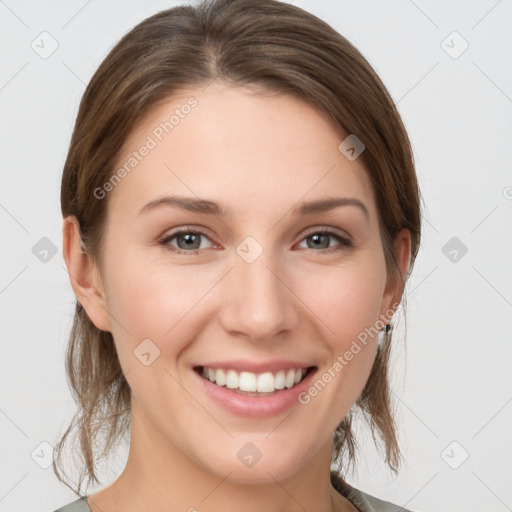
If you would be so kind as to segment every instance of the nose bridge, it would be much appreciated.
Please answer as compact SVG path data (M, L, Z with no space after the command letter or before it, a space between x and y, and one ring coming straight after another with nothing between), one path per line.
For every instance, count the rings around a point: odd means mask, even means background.
M256 245L253 240L247 240L238 246L234 258L234 266L229 275L223 302L223 312L222 316L224 328L229 331L242 333L253 339L263 340L268 339L286 329L290 329L297 319L293 301L293 296L283 283L284 279L279 274L280 265L274 256L273 252Z

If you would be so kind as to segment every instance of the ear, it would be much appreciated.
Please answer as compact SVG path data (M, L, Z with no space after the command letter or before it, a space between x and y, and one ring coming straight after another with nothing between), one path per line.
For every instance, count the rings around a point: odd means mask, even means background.
M106 296L99 271L91 256L86 252L86 248L82 244L82 240L78 219L74 216L67 216L63 222L63 255L67 268L72 288L78 301L82 305L90 319L97 328L104 331L110 331L110 319L107 306Z
M381 316L386 322L390 321L398 306L401 300L404 287L411 259L411 249L412 243L411 234L408 229L402 229L395 238L393 246L396 261L400 270L401 275L394 279L388 279L383 297L383 309L381 312Z

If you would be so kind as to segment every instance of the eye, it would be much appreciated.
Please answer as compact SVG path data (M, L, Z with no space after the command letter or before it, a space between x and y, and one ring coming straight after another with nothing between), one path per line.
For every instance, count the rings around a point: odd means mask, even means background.
M158 243L177 254L181 254L196 255L200 249L208 248L201 243L201 236L209 240L208 236L203 232L191 229L183 228L165 236L162 240ZM352 241L348 238L342 236L330 229L326 228L309 233L303 240L307 241L307 249L317 249L321 252L328 253L341 250L344 248L353 246ZM339 244L331 247L330 239L335 239ZM175 239L176 245L172 243Z
M307 235L303 240L311 240L311 243L307 242L307 249L319 249L324 252L332 252L341 250L345 247L351 247L353 244L351 240L329 229L325 228L320 231L314 231ZM329 239L334 239L340 242L338 246L331 247Z
M179 254L190 254L192 255L197 254L197 250L206 248L201 243L201 237L208 238L207 235L199 231L188 229L181 229L164 237L159 243L162 245ZM170 242L176 239L177 248Z

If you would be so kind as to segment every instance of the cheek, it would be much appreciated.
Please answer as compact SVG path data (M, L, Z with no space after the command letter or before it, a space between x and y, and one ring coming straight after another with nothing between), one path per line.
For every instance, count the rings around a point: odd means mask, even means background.
M143 339L150 338L161 348L165 346L167 351L170 345L175 352L180 351L179 340L185 338L178 335L190 321L201 301L218 280L218 276L213 272L198 271L196 266L177 266L165 265L161 262L151 263L141 255L124 254L122 258L111 258L110 262L115 262L108 267L108 308L111 315L114 339L119 340L120 350L133 350Z
M317 396L322 396L316 407L326 408L326 414L330 417L325 421L328 427L334 429L349 410L363 390L371 371L376 356L378 331L375 326L379 317L384 282L381 270L378 265L340 269L324 279L316 280L317 286L308 288L313 291L308 294L308 305L316 314L320 320L318 324L328 351L328 355L325 365L318 374L304 398L306 404Z
M305 297L305 302L318 319L323 332L332 345L341 350L368 328L374 325L379 318L385 277L385 269L380 265L372 261L367 264L348 265L317 274L310 274L308 278L303 281L301 297Z

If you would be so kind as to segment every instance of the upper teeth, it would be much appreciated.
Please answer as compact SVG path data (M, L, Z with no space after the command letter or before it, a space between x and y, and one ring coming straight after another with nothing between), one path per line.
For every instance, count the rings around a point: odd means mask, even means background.
M243 371L239 373L232 369L226 370L203 367L202 376L206 378L220 386L225 386L232 389L238 388L242 391L255 392L272 392L277 389L290 388L301 381L308 368L300 369L280 370L274 373L270 372L263 373L258 375L247 371Z

